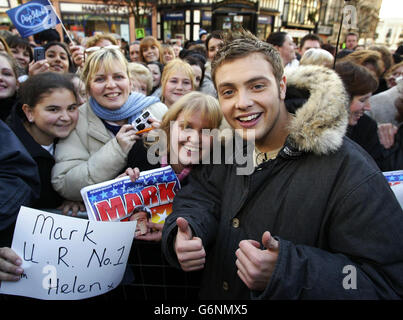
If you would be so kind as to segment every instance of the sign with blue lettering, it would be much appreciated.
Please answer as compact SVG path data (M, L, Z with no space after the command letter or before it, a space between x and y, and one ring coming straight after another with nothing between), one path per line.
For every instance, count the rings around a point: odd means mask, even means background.
M33 0L19 6L6 11L10 19L15 27L16 27L22 38L25 38L29 36L40 32L47 29L54 28L60 21L57 16L52 6L48 0Z

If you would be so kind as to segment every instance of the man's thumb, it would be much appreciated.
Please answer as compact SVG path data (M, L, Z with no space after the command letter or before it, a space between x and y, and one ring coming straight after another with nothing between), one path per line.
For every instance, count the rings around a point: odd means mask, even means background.
M178 235L181 233L183 237L189 240L192 238L192 233L188 223L187 220L181 217L178 217L176 221L178 228Z
M277 252L279 249L279 242L273 238L270 232L269 231L265 231L262 237L262 243L266 249L270 250L268 251Z

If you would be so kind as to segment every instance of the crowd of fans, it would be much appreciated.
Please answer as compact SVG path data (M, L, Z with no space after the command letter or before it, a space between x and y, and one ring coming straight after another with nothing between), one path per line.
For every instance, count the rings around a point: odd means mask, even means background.
M99 34L67 44L51 31L36 35L34 43L15 34L4 32L0 38L0 109L2 146L0 150L0 190L2 198L0 213L0 281L17 281L22 272L14 252L10 249L15 220L21 205L48 211L85 217L80 191L83 187L126 175L135 180L140 172L160 166L171 165L183 185L187 185L190 169L209 153L210 144L198 146L203 139L202 129L228 128L217 99L218 95L212 76L212 62L225 41L226 31L202 32L198 41L181 44L163 44L151 35L128 44L111 34ZM319 36L311 33L302 38L297 49L290 35L285 32L273 32L266 41L278 51L287 78L298 72L304 66L317 66L323 72L333 69L343 83L348 101L348 123L345 135L358 144L371 156L381 171L403 170L403 130L400 125L403 118L403 51L401 46L394 52L383 46L361 47L356 34L349 33L345 40L346 48L340 51L330 44L324 44ZM201 272L187 273L167 264L161 249L162 226L150 222L148 226L151 233L136 237L123 285L101 299L120 294L139 299L167 299L171 297L196 300L200 282ZM144 141L145 135L138 135L130 123L146 109L152 114L152 124L166 132L169 142L180 147L175 156L170 148L162 155L159 165L152 165L147 160L148 145ZM33 46L43 46L46 59L34 61ZM10 178L15 175L20 183L14 184L21 196L12 198ZM158 283L153 282L154 275L161 272L168 274ZM194 129L195 133L183 139L181 134L189 128ZM309 92L299 97L304 102L309 100ZM174 156L179 159L179 164L170 161ZM10 162L10 153L17 158Z

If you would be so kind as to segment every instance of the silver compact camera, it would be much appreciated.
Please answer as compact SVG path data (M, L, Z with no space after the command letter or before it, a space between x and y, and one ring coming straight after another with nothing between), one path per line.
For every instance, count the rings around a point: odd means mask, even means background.
M137 130L135 131L140 131L145 129L151 127L151 122L149 122L149 117L154 118L150 111L143 111L141 115L135 119L132 123L133 127Z

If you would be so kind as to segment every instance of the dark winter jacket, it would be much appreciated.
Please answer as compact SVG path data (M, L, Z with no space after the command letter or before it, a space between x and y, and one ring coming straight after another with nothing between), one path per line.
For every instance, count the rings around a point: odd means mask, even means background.
M30 207L40 209L51 208L53 209L58 207L63 203L63 199L54 189L51 183L51 171L55 163L54 157L38 143L37 143L24 127L22 119L17 112L16 108L21 106L17 103L12 110L10 116L7 120L7 123L23 144L31 156L37 164L39 176L40 176L41 186L40 198L31 204Z
M393 147L389 149L385 149L383 145L380 142L378 135L378 127L376 121L369 116L365 114L358 120L356 126L349 126L346 135L351 139L362 147L375 161L381 170L382 171L403 170L403 146L400 138L401 134L401 129L395 137L395 143Z
M12 96L14 97L4 98L6 99L0 99L0 119L6 122L6 120L10 114L13 107L17 100L16 96Z
M200 297L206 299L394 299L403 297L403 212L382 174L372 159L356 144L344 136L347 124L347 99L341 82L332 70L315 67L300 67L287 78L288 86L310 92L307 100L302 97L296 97L306 101L296 110L287 141L277 157L258 166L251 175L237 175L237 164L204 165L191 173L188 185L175 197L173 212L167 219L163 232L163 251L170 263L179 267L173 248L173 240L177 231L176 220L180 215L188 221L195 236L201 238L207 254ZM264 231L269 231L279 242L279 254L274 271L265 290L261 292L251 292L237 275L236 254L240 240L251 239L261 242Z
M39 196L40 184L36 165L34 161L22 144L12 131L4 122L0 120L0 213L0 247L5 246L10 246L15 222L21 205L29 206L29 204Z

